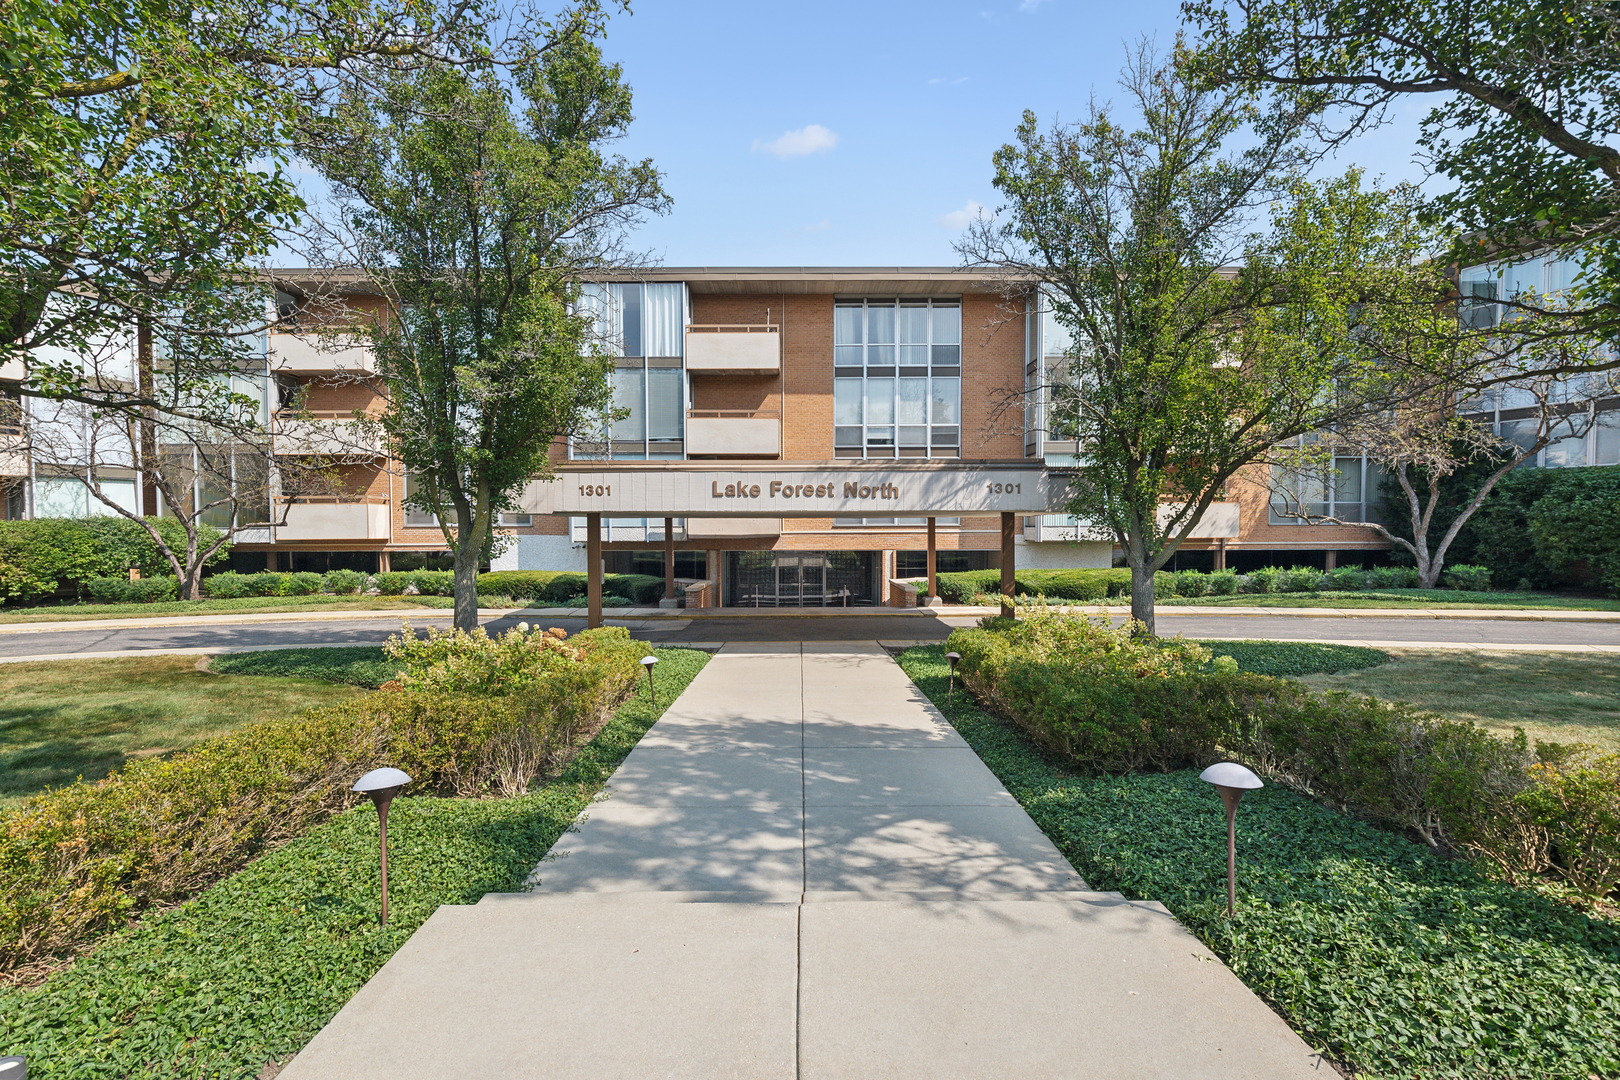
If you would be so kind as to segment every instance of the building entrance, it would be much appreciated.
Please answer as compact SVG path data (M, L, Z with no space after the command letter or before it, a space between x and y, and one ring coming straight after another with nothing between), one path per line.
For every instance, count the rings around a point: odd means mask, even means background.
M726 553L725 604L737 607L868 606L873 603L874 552L801 552L735 551Z

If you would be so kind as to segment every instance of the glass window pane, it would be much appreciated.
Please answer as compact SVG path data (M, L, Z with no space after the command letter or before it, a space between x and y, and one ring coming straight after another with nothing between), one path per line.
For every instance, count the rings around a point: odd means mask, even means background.
M1595 464L1608 465L1620 463L1620 412L1600 413L1597 419L1595 442Z
M648 426L649 438L656 440L673 440L682 438L683 424L683 371L678 368L653 368L648 371Z
M34 513L37 518L80 518L86 516L88 491L82 481L74 478L41 478L34 480Z
M894 443L894 429L891 427L867 428L867 446L879 446L892 447Z
M903 426L899 427L900 445L911 447L921 447L927 445L927 426L918 426Z
M675 357L682 355L682 337L684 326L684 286L680 283L652 283L645 285L645 306L643 322L643 337L648 356Z
M899 324L898 339L900 344L928 344L929 310L926 306L902 306L899 310Z
M862 330L864 309L861 305L840 305L835 308L835 345L858 345L864 341Z
M955 425L960 424L960 380L956 378L933 378L932 383L931 423Z
M895 319L896 309L891 306L878 307L874 306L867 309L867 343L890 344L895 343Z
M1549 443L1544 452L1545 466L1550 468L1567 467L1579 467L1586 464L1586 439L1582 437L1567 437Z
M835 379L834 410L834 424L839 425L860 425L863 421L862 402L863 380L851 379Z
M1537 438L1539 422L1536 418L1502 422L1498 435L1509 443L1522 449L1534 445ZM1534 467L1537 463L1536 458L1533 454L1523 465Z
M936 345L932 347L933 364L937 366L958 366L960 361L960 347L956 345Z
M615 441L640 441L646 438L644 388L644 371L639 368L618 368L613 371L613 404L616 409L626 409L630 412L623 418L613 422L611 438Z
M927 406L928 380L924 378L900 378L899 383L899 391L898 422L904 424L925 424L927 420L926 410Z
M929 347L925 345L900 345L899 350L899 363L903 366L926 366L929 362Z
M867 379L867 425L887 425L894 423L894 406L895 380L887 378Z
M862 427L857 426L841 426L835 427L835 446L860 446L862 439Z
M1058 321L1055 314L1049 310L1044 310L1041 317L1043 354L1048 357L1065 356L1071 347L1072 339L1069 330Z
M643 356L642 314L642 286L638 283L612 286L618 296L620 312L623 356L632 357Z
M866 362L869 367L892 367L895 363L895 347L891 345L869 345L866 350L867 355Z
M1334 459L1334 467L1337 472L1334 482L1334 498L1337 503L1360 503L1363 497L1362 490L1361 459L1357 457L1342 457Z
M864 362L864 350L860 345L850 346L835 346L835 366L861 366Z
M932 309L932 343L936 345L945 344L961 344L961 314L960 307L956 305L936 305Z

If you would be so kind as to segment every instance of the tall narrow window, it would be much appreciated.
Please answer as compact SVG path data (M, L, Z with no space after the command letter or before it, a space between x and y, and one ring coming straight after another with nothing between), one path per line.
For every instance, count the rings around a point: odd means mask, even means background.
M686 295L683 283L616 283L582 285L578 311L594 318L597 341L614 354L613 405L625 415L604 424L599 436L580 438L571 444L570 455L576 459L611 458L625 460L684 458L685 383L683 342L686 319Z
M960 454L961 301L901 298L839 301L835 307L834 448L837 457L954 457Z

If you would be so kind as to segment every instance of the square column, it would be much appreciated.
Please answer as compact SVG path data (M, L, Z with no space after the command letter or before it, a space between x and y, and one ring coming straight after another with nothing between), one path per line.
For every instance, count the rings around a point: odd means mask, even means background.
M664 548L665 576L665 599L671 601L676 600L675 581L673 526L673 517L665 517L664 522L665 543Z
M1014 613L1015 573L1015 551L1014 540L1015 516L1012 512L1001 512L1001 616L1012 617Z
M586 513L587 579L588 629L602 626L602 600L603 578L601 547L601 513Z
M936 517L927 517L927 543L926 566L927 591L930 598L937 597L938 593L936 576Z

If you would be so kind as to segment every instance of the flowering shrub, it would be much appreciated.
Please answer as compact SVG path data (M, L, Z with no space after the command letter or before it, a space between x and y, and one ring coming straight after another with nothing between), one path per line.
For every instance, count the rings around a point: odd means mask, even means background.
M566 632L558 628L543 631L524 622L498 637L491 637L481 626L472 631L429 629L427 638L418 638L406 621L400 633L390 637L385 646L386 655L407 665L399 684L408 689L484 695L509 694L546 675L583 661L584 649L568 642Z

